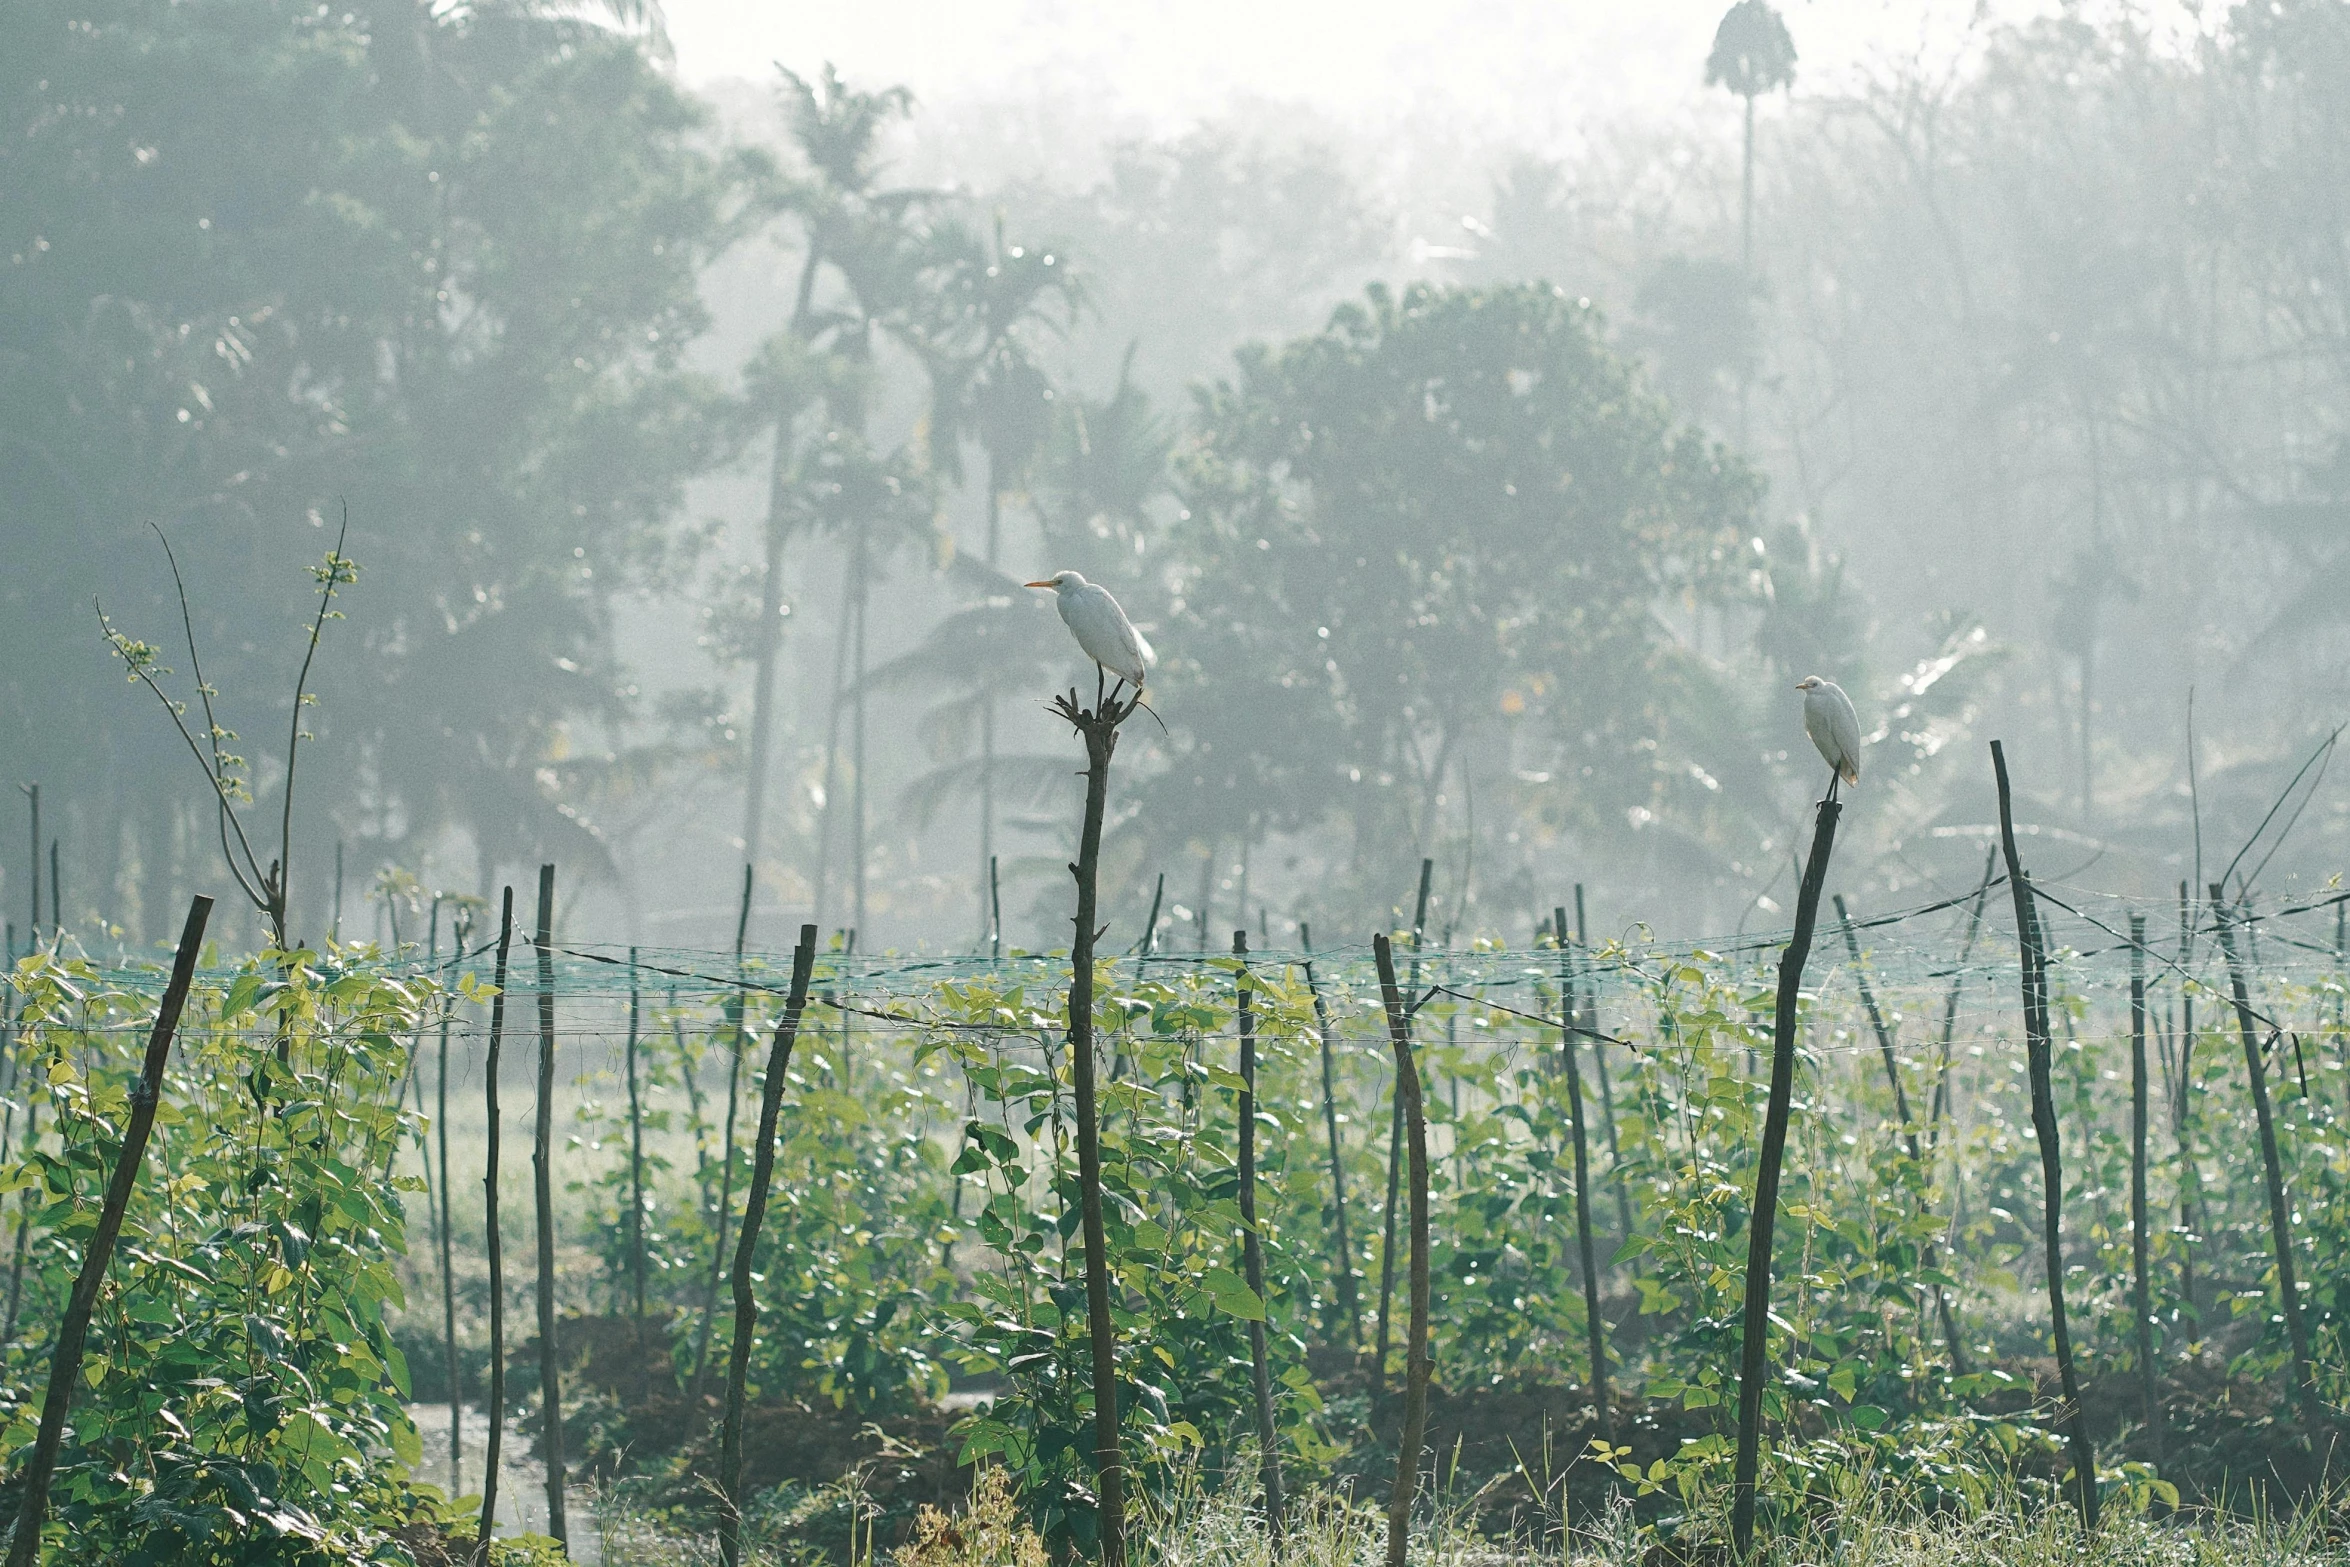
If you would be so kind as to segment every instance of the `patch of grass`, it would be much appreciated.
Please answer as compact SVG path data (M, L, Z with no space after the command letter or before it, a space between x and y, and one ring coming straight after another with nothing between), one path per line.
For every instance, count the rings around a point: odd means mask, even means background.
M2013 1495L1972 1517L1921 1514L1889 1486L1823 1518L1762 1540L1756 1567L2313 1567L2350 1562L2338 1526L2345 1517L2339 1498L2286 1518L2242 1519L2199 1513L2159 1519L2116 1512L2086 1546L2069 1510L2027 1506ZM1162 1503L1141 1507L1130 1520L1129 1567L1376 1567L1385 1554L1385 1513L1372 1502L1327 1491L1310 1492L1293 1506L1283 1547L1276 1553L1245 1485L1212 1487L1195 1471ZM808 1567L826 1561L869 1567L1045 1567L1045 1550L998 1470L980 1476L970 1506L952 1515L926 1508L903 1543L861 1538L844 1554L836 1515L858 1508L853 1481L828 1500L806 1491L774 1494L746 1520L746 1561L761 1567ZM1637 1521L1626 1501L1563 1534L1499 1539L1475 1529L1473 1499L1457 1498L1415 1521L1411 1558L1417 1567L1683 1567L1727 1562L1717 1531L1698 1518L1684 1536L1704 1542L1679 1549ZM609 1567L698 1567L717 1561L715 1540L679 1532L609 1493L599 1506Z

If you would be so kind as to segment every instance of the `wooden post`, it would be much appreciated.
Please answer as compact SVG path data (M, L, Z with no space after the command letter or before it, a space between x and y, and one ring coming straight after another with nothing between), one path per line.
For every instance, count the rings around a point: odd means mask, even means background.
M1590 1207L1586 1120L1576 1042L1580 1026L1575 1003L1572 950L1566 938L1567 926L1563 904L1554 908L1553 929L1560 955L1562 1054L1568 1088L1574 1170L1577 1238L1588 1324L1590 1378L1597 1436L1612 1441L1610 1401L1607 1378L1608 1360Z
M1396 1068L1396 1099L1402 1110L1408 1150L1410 1212L1408 1286L1409 1301L1405 1406L1398 1446L1397 1467L1389 1502L1385 1561L1388 1567L1407 1567L1410 1513L1417 1482L1417 1466L1425 1435L1427 1396L1432 1373L1428 1344L1430 1298L1428 1164L1421 1087L1412 1055L1410 1021L1397 986L1391 940L1384 931L1374 937L1374 955Z
M549 1535L567 1550L568 1536L565 1497L566 1472L563 1440L551 1156L556 1038L555 1034L552 941L555 869L551 862L540 867L535 945L537 949L539 1046L533 1152L537 1269L537 1307L542 1403L542 1452L544 1460Z
M1099 1531L1103 1567L1125 1567L1125 1496L1117 1385L1115 1330L1110 1308L1111 1269L1103 1210L1094 1048L1094 968L1097 937L1098 867L1109 771L1120 725L1140 703L1140 691L1125 700L1104 694L1098 681L1096 703L1090 710L1082 707L1076 689L1054 700L1053 709L1077 731L1087 750L1087 793L1077 861L1069 866L1077 887L1067 1032L1072 1071L1079 1164L1079 1186L1092 1382Z
M2267 1091L2264 1054L2256 1033L2244 969L2235 942L2230 912L2218 883L2210 889L2218 933L2226 962L2260 1139L2282 1309L2292 1354L2296 1397L2306 1417L2313 1413L2315 1386L2310 1342L2298 1292L2288 1205L2270 1099Z
M1798 899L1793 934L1779 964L1772 1059L1764 1130L1750 1219L1742 1336L1737 1445L1733 1479L1733 1556L1743 1561L1751 1551L1754 1529L1777 1200L1790 1117L1797 1038L1799 992L1813 937L1821 894L1841 808L1834 798L1818 803L1814 836Z
M2021 948L2022 984L2033 1121L2041 1156L2044 1194L2044 1247L2054 1346L2065 1404L2064 1417L2072 1451L2078 1501L2085 1532L2094 1533L2098 1515L2095 1458L2082 1409L2063 1293L2064 1271L2061 1244L2062 1176L2060 1137L2051 1081L2052 1046L2047 1013L2047 980L2031 886L2022 869L2014 838L2010 785L2001 741L1990 742L1999 799L2002 846L2008 869Z
M498 1087L513 920L513 888L503 888L500 934L494 969L494 987L485 1069L486 1148L485 1153L485 1223L490 1327L487 1442L480 1522L473 1553L474 1567L488 1567L494 1521L505 1408L504 1295L498 1188L500 1145L500 1113Z
M817 942L817 926L808 923L801 927L784 1014L777 1022L763 1084L753 1167L730 1279L735 1316L722 1423L720 1544L723 1567L739 1567L743 1479L742 1426L747 1390L747 1375L758 1315L753 1285L753 1267L772 1178L782 1095L808 991Z
M1249 950L1245 928L1233 933L1233 954L1243 962L1236 976L1236 1006L1242 1086L1239 1103L1239 1203L1243 1225L1243 1258L1246 1284L1262 1304L1266 1293L1256 1197L1256 1044L1251 976L1245 962ZM1260 1467L1267 1524L1275 1557L1281 1552L1284 1532L1284 1504L1278 1433L1274 1419L1265 1315L1261 1312L1249 1322L1253 1390L1260 1448Z
M49 1377L33 1450L22 1472L18 1515L7 1567L37 1567L50 1487L75 1386L79 1379L89 1326L151 1135L173 1038L192 982L213 900L200 895L193 898L131 1098L122 1143L52 1351Z
M2157 1389L2149 1273L2149 1228L2147 1178L2149 1091L2146 1048L2145 961L2145 917L2134 913L2130 917L2130 990L2132 1107L2131 1124L2131 1233L2133 1284L2134 1343L2139 1364L2143 1422L2159 1458L2164 1444Z
M1334 1028L1314 971L1309 926L1300 920L1300 938L1304 959L1304 972L1312 998L1320 1044L1323 1111L1328 1136L1334 1219L1335 1278L1340 1312L1348 1324L1350 1347L1359 1354L1362 1337L1361 1307L1347 1222L1343 1149L1335 1098Z

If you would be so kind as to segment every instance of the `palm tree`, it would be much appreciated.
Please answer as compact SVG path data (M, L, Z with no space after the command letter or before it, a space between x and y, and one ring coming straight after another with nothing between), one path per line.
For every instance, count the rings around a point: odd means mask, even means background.
M934 238L932 254L939 285L930 302L937 312L916 335L933 384L932 447L934 466L953 479L961 476L961 444L967 438L978 443L985 466L986 533L983 563L999 578L1003 498L1024 490L1031 467L1054 427L1055 388L1035 356L1035 335L1067 328L1084 305L1084 289L1061 257L1048 248L1007 242L1001 214L986 239L962 224L945 225ZM977 772L980 835L978 885L982 936L990 916L987 869L994 856L996 742L994 688L990 683L976 693L980 756Z
M1791 86L1797 54L1783 19L1766 0L1738 0L1722 17L1705 69L1706 85L1724 87L1744 99L1744 144L1742 190L1742 265L1752 271L1754 100L1763 93Z
M878 139L890 123L911 111L911 94L902 86L871 93L850 89L829 64L814 83L784 69L782 95L790 112L792 135L811 173L804 179L787 179L768 170L762 201L769 211L797 219L806 244L789 321L763 348L749 380L748 396L774 431L758 620L753 641L754 693L743 837L745 863L755 864L761 851L773 747L777 668L782 638L782 565L785 540L795 520L808 521L804 467L842 455L822 440L795 440L795 427L821 402L827 434L842 427L846 411L862 429L862 396L846 366L822 364L822 349L855 361L865 357L871 320L852 273L872 271L875 254L905 244L907 223L928 192L878 189ZM819 308L818 283L827 265L841 273L850 290L847 301Z
M1782 18L1766 0L1737 0L1723 16L1704 70L1706 85L1725 87L1744 100L1741 267L1752 283L1754 102L1762 93L1791 86L1797 57L1794 44ZM1746 441L1748 377L1742 372L1739 385L1738 442L1742 448Z
M1046 799L1069 779L1066 757L1058 753L1004 755L993 747L992 693L1038 680L1068 663L1067 637L1047 603L1020 591L1020 577L960 556L949 570L973 594L973 603L941 621L919 645L869 675L872 689L918 689L938 697L922 720L937 765L910 783L902 804L916 823L927 823L949 800L977 793L985 829L1008 800L1011 810ZM1052 564L1080 569L1095 580L1114 584L1138 612L1147 601L1133 592L1134 540L1148 508L1167 494L1171 433L1131 378L1132 348L1111 396L1097 401L1073 390L1053 397L1047 436L1029 451L1021 473ZM980 885L984 921L988 888L983 858ZM995 852L991 836L982 852Z

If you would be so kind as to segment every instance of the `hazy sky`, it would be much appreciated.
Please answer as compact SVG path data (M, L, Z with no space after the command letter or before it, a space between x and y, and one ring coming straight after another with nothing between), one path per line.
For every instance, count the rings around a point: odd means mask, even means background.
M681 0L665 0L669 29L687 80L764 76L774 60L808 73L830 59L852 80L905 82L933 109L975 99L1069 98L1175 130L1238 98L1300 100L1338 119L1375 126L1427 117L1543 142L1628 109L1668 110L1701 94L1701 66L1726 0L1182 0ZM1870 66L1923 56L1946 61L1965 49L1969 28L2056 10L2041 0L1781 0L1801 57L1800 85L1830 90ZM2129 9L2176 18L2178 7L2152 0Z

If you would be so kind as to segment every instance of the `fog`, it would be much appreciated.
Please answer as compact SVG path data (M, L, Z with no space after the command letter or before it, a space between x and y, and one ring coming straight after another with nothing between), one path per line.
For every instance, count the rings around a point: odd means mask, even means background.
M1581 882L1600 933L1641 923L1688 938L1783 924L1805 809L1826 784L1792 684L1816 672L1851 692L1869 743L1839 869L1855 910L1917 903L1973 885L1992 814L1987 740L2005 740L2029 825L2062 846L2049 877L2153 901L2217 875L2255 899L2326 884L2350 847L2350 803L2322 756L2349 711L2350 7L2319 0L2231 9L1798 3L1711 82L1718 5L828 6L359 3L344 11L148 0L94 22L41 2L0 17L0 364L0 774L43 791L1 834L0 907L106 951L165 939L178 900L290 860L290 935L417 939L434 893L483 898L554 859L577 940L724 948L749 859L756 947L810 920L871 950L984 946L993 860L1007 944L1064 945L1082 752L1044 703L1091 672L1030 580L1073 567L1113 589L1162 657L1118 756L1103 891L1113 949L1134 945L1157 896L1162 944L1359 936L1393 917L1432 858L1438 931L1520 940ZM347 511L350 561L296 710L318 579ZM212 748L190 635L225 738Z

